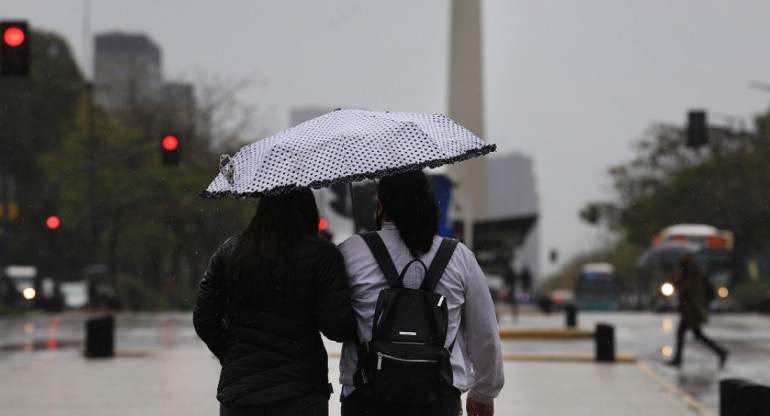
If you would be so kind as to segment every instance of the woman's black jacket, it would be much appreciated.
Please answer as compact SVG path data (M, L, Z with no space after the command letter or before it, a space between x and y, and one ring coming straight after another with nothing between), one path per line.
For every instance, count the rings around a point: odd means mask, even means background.
M291 297L281 296L261 297L249 302L236 302L228 298L226 286L233 280L225 274L237 239L233 237L222 244L212 257L200 284L193 314L193 321L196 332L222 364L217 397L221 403L239 405L269 403L315 393L329 394L327 355L319 330L330 340L341 341L354 331L355 325L349 302L346 273L342 256L336 247L330 242L309 235L300 238L294 267L295 278ZM270 277L273 281L280 281L276 273Z

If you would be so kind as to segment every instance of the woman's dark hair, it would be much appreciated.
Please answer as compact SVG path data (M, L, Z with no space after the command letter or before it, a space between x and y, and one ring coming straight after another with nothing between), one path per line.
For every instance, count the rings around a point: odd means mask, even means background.
M378 198L382 204L384 213L395 223L401 237L414 257L429 251L433 242L433 238L438 232L439 210L427 176L421 171L408 171L380 179L377 189Z
M233 290L231 298L246 300L255 298L276 297L291 297L294 277L294 266L298 242L303 234L318 235L319 213L312 190L303 189L284 194L261 197L254 215L248 226L238 237L229 267L229 275L233 280L232 284L227 286Z

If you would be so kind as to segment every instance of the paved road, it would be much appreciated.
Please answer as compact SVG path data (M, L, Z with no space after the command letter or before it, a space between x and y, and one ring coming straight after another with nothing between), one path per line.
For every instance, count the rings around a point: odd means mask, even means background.
M678 370L664 366L666 348L673 344L677 316L672 314L636 313L578 313L578 328L591 330L599 323L608 323L615 327L616 349L618 354L635 356L651 373L679 387L714 412L718 413L718 384L720 379L736 377L743 378L770 385L770 373L768 366L770 355L770 316L746 314L726 314L713 316L705 331L730 350L731 355L725 370L718 370L716 358L705 348L691 341L687 345L684 366ZM43 315L22 318L0 319L0 371L26 365L31 361L44 362L55 358L80 360L84 337L84 322L90 316L82 313L68 313L59 315ZM123 356L144 356L155 351L172 350L182 357L186 354L201 355L202 347L191 326L190 313L123 313L117 315L116 346ZM589 339L561 340L503 339L504 352L511 354L584 355L594 355L594 341ZM532 311L522 311L516 319L505 310L500 310L500 328L527 329L564 329L566 320L562 314L543 315ZM516 364L517 372L509 377L526 377L527 364ZM552 363L551 368L569 372L571 367L567 364ZM328 343L332 358L339 348L336 343ZM180 367L169 367L177 371Z

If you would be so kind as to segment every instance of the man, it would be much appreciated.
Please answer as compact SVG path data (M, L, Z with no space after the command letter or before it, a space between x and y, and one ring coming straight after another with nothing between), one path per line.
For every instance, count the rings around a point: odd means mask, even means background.
M371 415L459 415L461 409L460 394L467 391L466 411L469 416L493 416L494 402L504 383L502 356L494 308L485 277L472 252L464 245L459 243L434 291L447 298L449 318L446 347L453 345L451 356L453 387L450 392L438 400L418 405L377 401L355 391L353 376L358 358L355 343L351 341L344 344L340 364L340 381L343 386L342 397L342 416ZM443 238L438 236L438 211L427 176L420 171L410 171L381 179L378 184L377 216L381 229L378 231L397 270L401 271L412 258L419 258L425 265L430 265ZM375 305L380 291L389 287L385 277L371 251L361 236L354 235L340 245L348 274L353 307L356 314L359 340L363 342L371 339ZM406 271L403 286L413 288L419 288L425 273L422 267L411 267Z
M729 352L707 336L702 331L701 326L708 321L708 298L705 292L704 277L692 254L688 254L679 263L679 270L673 281L678 293L680 320L676 336L676 349L673 358L666 364L679 368L682 364L682 359L684 348L684 339L687 331L692 330L696 339L704 344L717 355L719 368L724 368Z

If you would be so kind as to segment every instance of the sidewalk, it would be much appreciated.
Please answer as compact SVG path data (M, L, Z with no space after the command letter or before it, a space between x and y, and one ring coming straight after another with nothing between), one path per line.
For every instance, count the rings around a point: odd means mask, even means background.
M218 404L214 398L220 364L203 347L138 351L118 350L115 358L86 360L77 349L38 352L38 358L14 361L11 357L1 361L0 400L3 416L51 415L56 416L218 415ZM582 416L613 415L624 416L653 414L658 416L715 415L641 363L625 363L603 364L594 362L554 361L523 361L507 360L505 364L506 384L495 405L497 415L531 415L540 414ZM330 377L335 387L335 393L330 401L330 415L339 415L337 357L337 351L330 351Z

